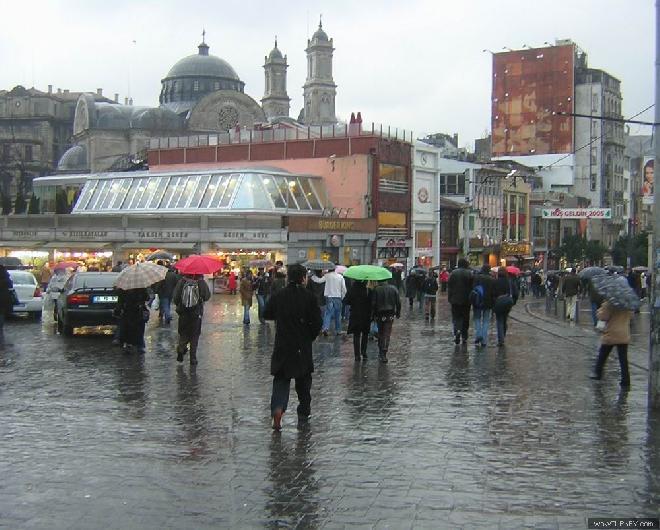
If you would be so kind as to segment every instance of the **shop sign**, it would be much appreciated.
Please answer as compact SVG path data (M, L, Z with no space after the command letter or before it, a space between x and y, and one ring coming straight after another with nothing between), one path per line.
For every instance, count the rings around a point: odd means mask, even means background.
M611 219L611 208L556 208L552 209L542 209L542 218L553 219Z
M291 217L289 220L289 232L323 232L338 233L352 232L375 233L377 229L377 220L372 218L360 219L342 219L323 217Z
M135 236L139 239L156 240L174 240L187 239L189 236L189 232L185 231L137 231Z
M501 243L501 255L522 255L526 256L531 254L531 247L529 243L519 242L515 243Z
M415 249L415 256L419 257L422 256L432 256L433 254L433 249L428 247L419 247Z
M40 240L46 238L50 238L53 232L42 232L34 230L14 230L3 235L5 239L27 240Z
M58 235L63 238L67 238L73 240L92 240L107 239L108 235L108 231L78 230L70 230L68 231L60 231Z
M281 230L227 230L222 232L215 231L209 235L210 239L215 242L252 242L256 241L263 242L281 242L283 239Z
M406 245L406 240L404 239L399 239L397 240L393 238L389 238L386 243L386 247L405 247Z

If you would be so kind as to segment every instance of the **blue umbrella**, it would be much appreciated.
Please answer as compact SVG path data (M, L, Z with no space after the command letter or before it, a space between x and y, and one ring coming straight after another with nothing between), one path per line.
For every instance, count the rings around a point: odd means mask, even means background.
M607 272L604 268L596 266L592 266L584 269L580 271L578 275L582 279L590 279L594 276L603 274L607 274Z

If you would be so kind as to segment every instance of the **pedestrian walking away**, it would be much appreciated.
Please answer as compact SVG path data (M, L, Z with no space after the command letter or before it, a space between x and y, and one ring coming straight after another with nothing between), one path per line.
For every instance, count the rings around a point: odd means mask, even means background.
M562 294L564 295L566 310L565 316L570 321L575 321L576 315L577 296L581 291L580 280L576 273L575 267L572 267L568 275L563 279Z
M324 314L322 331L324 335L328 334L331 322L334 318L336 335L341 335L341 319L342 301L347 292L344 277L333 270L328 272L321 278L314 276L310 279L316 283L324 283L325 310Z
M604 366L611 351L616 345L620 368L620 386L624 388L630 387L630 378L628 360L628 346L631 340L630 327L630 323L633 312L629 309L620 309L613 306L609 301L605 301L597 311L597 316L599 320L606 322L601 339L601 343L593 374L589 377L596 380L602 379Z
M181 279L179 275L171 266L167 266L168 270L164 279L153 287L155 292L159 296L158 300L159 322L170 323L172 318L171 311L171 303L174 291L180 279ZM162 264L163 262L158 261L157 264Z
M451 306L454 340L455 344L460 344L462 339L463 344L467 344L471 305L469 299L469 295L472 289L473 279L473 274L466 259L462 258L458 260L458 267L450 275L448 285L448 301Z
M489 327L494 300L494 291L495 281L491 275L491 269L489 265L483 265L479 274L474 277L473 286L470 295L470 302L472 306L475 331L475 345L478 347L486 347L488 341Z
M239 289L243 311L243 325L250 325L250 309L252 305L253 293L253 284L251 271L247 270L241 280Z
M504 346L508 328L508 316L513 306L517 302L518 294L516 283L512 280L507 272L503 267L498 270L498 276L493 287L493 312L495 313L497 330L498 346Z
M367 288L367 281L354 280L351 285L344 300L344 304L350 307L349 320L347 332L353 335L354 356L356 361L367 361L367 349L371 319L371 294Z
M312 292L304 287L306 276L306 268L296 264L288 267L288 283L286 287L273 294L265 306L264 315L267 320L274 320L276 333L273 353L271 359L271 373L273 380L271 399L271 414L273 430L281 430L282 415L287 411L291 379L295 379L295 387L299 403L297 409L299 422L308 420L311 414L311 396L312 374L314 370L312 351L312 344L318 335L322 326L321 314L316 298Z
M13 309L12 293L13 283L7 269L2 265L0 265L0 345L2 345L4 338L4 326L5 318L12 313Z
M229 272L228 282L228 286L229 292L232 295L236 295L237 291L237 279L236 275L234 271Z
M202 325L204 303L210 299L211 294L207 283L202 275L188 274L179 280L174 290L172 299L176 307L176 311L179 316L178 323L178 330L177 361L182 363L187 352L190 357L190 365L197 365L197 351Z
M410 272L407 276L405 280L405 288L406 296L408 299L410 308L412 308L415 299L417 295L418 285L418 280L417 275Z
M316 299L321 312L323 318L325 311L325 298L324 293L325 289L325 285L324 281L314 281L314 277L319 279L323 279L323 274L321 270L314 270L311 275L306 284L306 288L312 292Z
M439 278L441 287L441 291L442 293L446 293L447 291L447 287L450 275L446 267L443 267L440 273Z
M118 290L118 296L117 309L120 320L120 334L119 341L126 353L136 350L139 353L145 353L145 342L144 338L145 326L149 318L149 310L146 304L150 300L149 291L145 288L135 288L137 289Z
M378 336L379 358L380 362L384 363L388 362L387 354L388 354L393 322L395 318L400 318L401 305L398 291L395 287L387 283L387 279L378 282L377 286L372 293L372 315L378 327Z
M439 286L434 272L430 272L428 278L425 279L422 288L424 296L425 319L430 320L435 318L436 308L436 297Z
M258 318L261 323L265 323L265 320L263 316L263 311L266 303L271 293L272 283L272 279L269 274L263 271L263 269L259 269L257 278L253 286L256 294L258 306Z

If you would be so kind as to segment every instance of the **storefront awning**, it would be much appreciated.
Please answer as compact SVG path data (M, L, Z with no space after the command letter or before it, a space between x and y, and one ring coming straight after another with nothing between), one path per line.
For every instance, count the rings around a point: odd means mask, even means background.
M228 242L226 243L214 243L215 248L218 250L237 250L241 249L248 250L286 250L286 245L278 243L256 242Z
M41 248L45 247L44 242L38 241L19 241L13 240L15 241L0 241L0 247L21 248L29 249L41 247Z
M157 247L164 250L193 250L195 246L195 242L176 242L166 243L144 242L133 242L129 243L124 243L120 245L120 249L124 250L129 249L136 249L155 248Z
M42 245L42 248L49 249L63 249L67 250L70 249L93 250L100 250L104 249L111 244L107 242L98 242L94 241L86 242L60 242L56 241L54 242L48 242Z

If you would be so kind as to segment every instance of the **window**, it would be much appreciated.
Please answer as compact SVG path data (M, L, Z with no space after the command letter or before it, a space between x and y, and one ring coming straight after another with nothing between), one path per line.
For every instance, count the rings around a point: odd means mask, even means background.
M199 91L199 81L197 80L196 79L193 83L193 91Z
M31 145L25 145L25 161L29 161L28 162L33 160L33 146Z
M215 81L214 84L214 90L220 90L220 83L219 81Z

